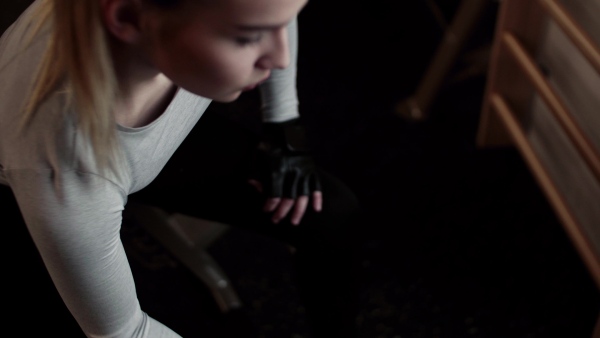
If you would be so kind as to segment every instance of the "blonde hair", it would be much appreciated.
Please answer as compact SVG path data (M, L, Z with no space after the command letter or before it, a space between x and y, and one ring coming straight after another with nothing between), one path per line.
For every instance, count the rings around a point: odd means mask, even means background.
M74 108L77 127L90 141L97 164L102 169L109 168L113 169L119 150L113 112L118 86L108 43L108 36L101 19L100 1L90 0L42 0L38 13L33 17L38 23L38 28L47 23L52 24L50 40L42 60L32 91L31 99L25 109L22 126L26 127L38 110L41 104L62 84L66 85L68 101Z

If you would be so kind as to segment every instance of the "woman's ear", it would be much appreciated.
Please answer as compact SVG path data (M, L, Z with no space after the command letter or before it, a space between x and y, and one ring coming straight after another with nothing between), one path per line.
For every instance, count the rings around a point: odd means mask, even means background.
M140 17L142 8L139 0L101 0L101 13L104 24L109 32L116 38L126 43L135 43L139 41L141 33Z

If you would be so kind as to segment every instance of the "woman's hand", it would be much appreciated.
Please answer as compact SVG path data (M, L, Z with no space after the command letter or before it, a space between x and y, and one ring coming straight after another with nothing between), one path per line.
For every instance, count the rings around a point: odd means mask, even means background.
M268 212L273 212L272 221L277 224L282 219L286 217L291 210L292 212L290 218L291 223L295 225L299 224L309 204L310 199L308 195L297 196L296 199L291 198L271 197L267 199L262 210ZM320 212L322 208L322 191L314 191L312 194L312 201L311 206L316 212ZM262 184L258 181L250 178L249 183L255 187L256 187L259 192L263 192Z
M292 224L299 225L310 203L316 212L322 211L322 195L317 168L310 154L306 143L304 130L297 119L279 123L264 123L265 140L259 144L255 160L254 175L249 181L260 192L266 194L267 199L262 210L266 212L273 212L272 219L274 223L278 223L291 212L290 220Z

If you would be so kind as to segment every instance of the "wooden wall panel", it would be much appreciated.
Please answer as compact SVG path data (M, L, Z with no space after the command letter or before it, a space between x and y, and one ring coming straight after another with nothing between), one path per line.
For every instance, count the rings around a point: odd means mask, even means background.
M600 38L600 0L504 0L500 11L479 128L477 142L481 147L514 144L520 151L563 224L566 231L600 289L600 50L597 43Z

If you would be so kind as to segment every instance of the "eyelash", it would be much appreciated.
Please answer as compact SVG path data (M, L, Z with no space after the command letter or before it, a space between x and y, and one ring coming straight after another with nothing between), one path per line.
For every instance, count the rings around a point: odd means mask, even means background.
M258 34L258 35L251 37L238 37L235 39L238 44L242 46L245 46L253 44L260 42L262 38L262 34Z

